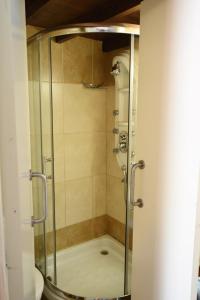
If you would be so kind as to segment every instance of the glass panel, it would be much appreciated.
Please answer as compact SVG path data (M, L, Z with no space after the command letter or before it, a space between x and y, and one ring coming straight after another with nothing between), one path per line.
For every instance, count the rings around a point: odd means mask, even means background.
M45 223L46 235L46 254L48 258L47 261L47 271L46 275L52 282L56 283L56 257L55 253L56 249L55 230L55 213L54 202L55 204L54 195L54 173L53 164L54 160L53 149L53 138L52 134L53 130L52 117L52 108L51 75L50 46L50 41L47 39L42 39L40 42L40 63L41 85L41 113L42 143L42 147L43 151L42 156L43 169L44 173L47 177L48 187L48 214L47 219Z
M30 129L31 151L31 167L32 171L43 172L42 159L42 138L41 123L41 119L40 78L40 55L39 42L35 41L28 45L28 64L29 86L29 96L30 118ZM45 240L44 229L45 231L45 224L38 224L34 226L35 246L35 260L36 264L41 271L45 274L46 270ZM43 198L42 189L42 184L40 180L33 178L32 185L33 211L35 217L41 216L42 212L42 196Z
M29 84L30 113L31 131L31 146L32 170L43 173L47 176L48 186L48 215L44 224L38 224L34 226L35 240L35 254L36 264L46 277L48 275L52 282L56 283L55 238L55 230L54 187L53 159L52 118L51 78L50 54L49 43L47 39L43 39L39 41L35 41L28 45ZM43 198L41 181L37 179L33 179L33 194L34 216L40 216L42 213L42 208Z
M55 193L57 256L58 287L68 293L80 296L99 298L112 298L124 295L124 280L125 258L125 242L126 226L126 192L124 184L126 180L127 164L128 129L129 87L129 67L130 51L128 47L107 52L103 51L102 37L97 34L91 38L83 36L71 38L64 43L57 44L52 40L52 55L53 123L55 183ZM119 74L116 73L119 64ZM131 255L128 248L129 258ZM119 35L115 35L116 40Z

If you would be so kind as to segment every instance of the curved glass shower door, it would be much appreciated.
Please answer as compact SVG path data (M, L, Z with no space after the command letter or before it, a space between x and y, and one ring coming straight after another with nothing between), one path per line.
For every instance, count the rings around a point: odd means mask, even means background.
M47 180L48 194L48 212L46 221L39 224L34 225L35 258L35 262L38 269L47 277L49 273L49 258L53 263L53 273L51 269L51 280L56 283L55 252L55 209L51 209L54 207L54 197L53 162L53 148L51 98L51 85L49 80L50 74L49 68L50 64L49 55L49 48L46 46L47 40L40 41L36 40L29 44L28 45L28 66L29 88L30 130L31 152L31 168L32 172L38 172L47 176ZM41 217L43 213L43 189L42 182L36 178L32 178L32 187L33 209L34 217Z
M45 294L53 299L54 294L61 299L67 299L72 297L89 298L104 298L109 299L130 296L131 290L132 225L133 211L130 203L131 163L134 159L134 145L137 78L136 74L137 64L138 38L126 32L125 28L114 28L92 27L87 28L83 26L79 29L66 29L65 37L58 42L55 38L57 32L47 34L45 38L41 36L38 40L34 40L29 44L39 43L40 62L39 99L34 95L30 104L39 109L31 109L31 119L40 118L40 122L34 122L33 128L39 127L40 143L34 143L34 137L30 136L33 141L32 152L38 151L41 171L48 175L49 195L48 219L37 234L36 240L42 250L40 255L36 254L36 261L46 278L46 285ZM34 195L36 203L40 202L40 198ZM34 54L30 53L29 61L33 60Z

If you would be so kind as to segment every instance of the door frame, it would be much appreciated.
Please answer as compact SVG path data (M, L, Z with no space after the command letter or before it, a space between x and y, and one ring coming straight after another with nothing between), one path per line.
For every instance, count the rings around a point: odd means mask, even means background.
M5 245L5 256L2 260L3 266L4 278L8 285L8 289L4 283L4 295L3 299L16 300L35 300L35 283L34 248L33 229L31 225L32 208L31 187L31 183L29 179L30 159L30 144L28 94L27 59L25 18L25 5L24 1L6 0L0 2L0 30L1 36L0 75L0 90L1 94L0 109L0 142L1 182L3 207L0 208L4 223L0 225L4 232L4 236L1 234L1 245ZM5 295L7 290L9 295Z

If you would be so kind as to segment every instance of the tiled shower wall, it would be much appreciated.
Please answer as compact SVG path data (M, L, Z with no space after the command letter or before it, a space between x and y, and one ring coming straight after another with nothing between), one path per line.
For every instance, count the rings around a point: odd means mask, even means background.
M78 37L59 45L54 43L52 48L53 86L53 108L54 134L55 172L56 214L56 225L57 229L82 222L106 214L106 89L88 89L84 88L82 82L90 82L92 76L91 72L92 68L92 46L94 53L94 78L95 82L103 82L104 78L104 59L101 49L101 43L84 38Z
M112 150L114 146L114 137L112 131L114 124L114 118L112 114L114 107L114 82L109 73L112 65L112 58L120 51L104 54L101 49L101 42L79 37L77 37L62 44L52 43L52 66L53 96L53 129L55 166L55 189L57 238L58 248L62 248L75 243L75 241L66 241L72 236L77 236L77 242L109 232L120 240L124 232L123 224L125 220L125 208L123 194L122 174ZM43 65L41 77L42 81L42 100L49 97L48 85L49 77L46 66L48 62L46 56L41 53L42 65ZM93 47L94 77L94 83L104 83L104 88L96 89L87 89L83 87L82 82L90 82L92 78L92 49ZM53 228L49 217L48 232ZM44 54L47 44L43 42ZM51 200L48 208L51 210ZM42 115L48 115L48 111Z

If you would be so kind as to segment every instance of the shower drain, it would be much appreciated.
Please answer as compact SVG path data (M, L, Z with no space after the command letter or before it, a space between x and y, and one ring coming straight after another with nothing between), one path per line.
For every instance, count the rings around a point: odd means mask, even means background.
M106 250L101 250L100 253L102 255L108 255L110 253Z

